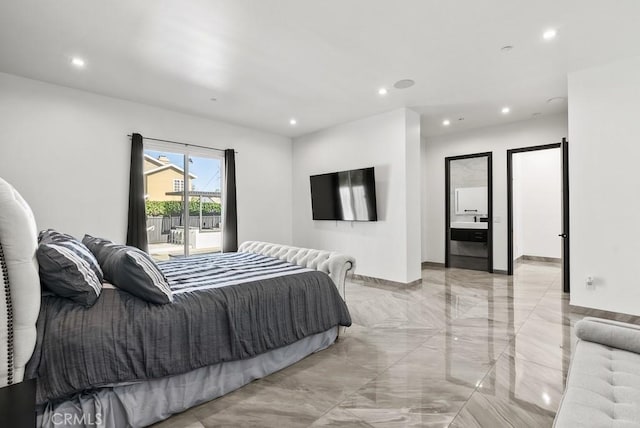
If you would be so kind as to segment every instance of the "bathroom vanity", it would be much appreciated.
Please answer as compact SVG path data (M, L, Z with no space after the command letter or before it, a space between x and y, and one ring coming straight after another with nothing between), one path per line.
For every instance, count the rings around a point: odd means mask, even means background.
M464 268L479 270L487 270L488 250L488 223L484 222L452 222L450 228L449 245L450 255L449 253L450 266Z
M451 223L450 236L450 240L470 242L487 242L488 234L488 223L453 222L455 223Z

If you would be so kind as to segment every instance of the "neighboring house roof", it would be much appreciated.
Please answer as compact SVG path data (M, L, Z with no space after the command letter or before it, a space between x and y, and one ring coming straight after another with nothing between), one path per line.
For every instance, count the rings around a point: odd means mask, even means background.
M144 159L154 164L159 167L164 165L164 163L153 157L147 154L144 154Z
M146 171L145 170L144 175L150 175L168 169L173 169L183 174L184 174L184 170L181 168L173 164L167 164L160 167ZM198 177L191 173L189 173L189 177L192 179L196 179Z

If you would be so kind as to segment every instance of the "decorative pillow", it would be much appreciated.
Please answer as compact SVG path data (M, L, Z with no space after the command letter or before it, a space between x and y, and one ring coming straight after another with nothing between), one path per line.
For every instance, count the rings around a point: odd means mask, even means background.
M96 259L86 246L72 237L52 230L40 232L37 254L41 282L45 287L59 296L68 298L86 307L92 306L98 298L102 289L103 273Z
M165 304L173 301L172 293L167 280L156 264L150 256L137 248L128 246L115 244L110 241L85 235L83 242L94 254L98 260L105 274L105 279L117 287L149 302L160 304Z
M109 252L105 249L107 245L116 245L115 243L109 240L101 238L97 238L87 234L86 233L81 242L91 251L102 268L106 262L106 258Z
M70 242L74 244L65 244L73 249L75 253L84 259L99 278L102 283L104 279L104 276L99 263L93 253L81 242L72 236L70 235L59 232L52 229L40 231L38 239L39 244L44 244Z
M39 244L44 243L56 242L69 241L77 241L73 236L59 232L53 229L46 229L48 230L43 230L39 232L38 241Z

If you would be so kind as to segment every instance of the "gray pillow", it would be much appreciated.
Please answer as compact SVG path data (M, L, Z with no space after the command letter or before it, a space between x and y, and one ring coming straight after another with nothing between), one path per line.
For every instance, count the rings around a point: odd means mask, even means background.
M107 256L109 252L108 250L104 250L107 244L115 245L115 243L109 240L101 238L97 238L87 234L86 233L81 242L90 250L97 260L101 267L103 267Z
M53 229L46 229L48 230L43 230L39 232L38 241L39 244L46 243L54 242L71 241L77 241L73 236L59 232Z
M39 245L36 253L39 265L40 278L42 285L57 295L70 299L86 307L92 306L98 298L102 289L103 273L97 261L88 248L70 236L50 230L41 232Z
M101 282L103 282L103 274L99 262L91 251L81 242L72 236L70 235L59 232L51 229L40 231L38 239L39 244L61 243L70 242L74 245L69 244L76 254L84 259L89 264L91 268L98 276Z
M165 304L173 301L172 293L167 280L151 257L146 253L134 247L116 244L110 241L85 235L83 242L95 255L104 271L105 279L120 289L124 290L148 302L159 304Z

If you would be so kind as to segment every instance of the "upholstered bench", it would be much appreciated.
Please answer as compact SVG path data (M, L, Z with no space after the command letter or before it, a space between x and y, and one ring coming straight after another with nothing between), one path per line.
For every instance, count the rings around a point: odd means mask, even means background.
M586 317L575 325L578 341L569 370L566 387L554 424L555 428L582 427L640 427L640 326L602 319Z

